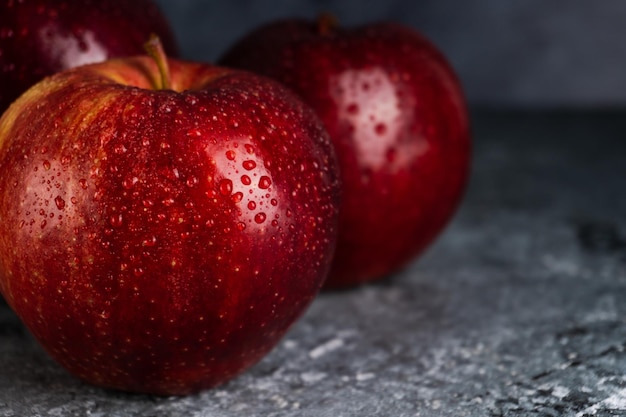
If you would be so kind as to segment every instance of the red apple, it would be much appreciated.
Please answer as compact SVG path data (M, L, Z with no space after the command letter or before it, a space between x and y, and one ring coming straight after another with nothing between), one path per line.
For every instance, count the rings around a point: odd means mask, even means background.
M78 67L48 77L24 93L0 118L0 289L9 304L47 351L73 374L93 384L125 390L161 394L185 394L222 383L261 359L276 343L317 294L329 270L336 239L339 188L337 166L330 140L314 112L278 82L249 73L160 57L158 65L148 57L140 56Z
M220 62L226 66L242 68L275 78L294 90L319 114L330 135L340 161L343 184L343 195L337 253L326 287L345 287L377 279L392 273L420 254L442 230L453 215L462 197L467 178L470 155L470 138L468 116L460 84L450 65L434 45L414 30L394 23L374 23L351 29L338 27L324 15L318 22L299 20L277 21L254 30L230 48Z
M97 62L114 57L134 55L143 53L143 45L152 33L158 34L171 57L177 54L177 45L168 23L156 5L150 0L5 0L0 5L0 113L24 91L45 76L83 64Z

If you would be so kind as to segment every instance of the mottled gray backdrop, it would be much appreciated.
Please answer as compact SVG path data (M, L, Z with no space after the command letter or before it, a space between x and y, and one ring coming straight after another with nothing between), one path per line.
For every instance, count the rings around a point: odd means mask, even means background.
M185 57L208 61L215 60L231 43L255 26L273 19L292 16L313 17L321 11L332 11L346 25L354 25L376 20L395 20L421 30L444 51L460 75L471 103L496 106L587 107L620 106L626 104L626 0L387 0L383 1L353 0L207 0L158 0L177 33Z

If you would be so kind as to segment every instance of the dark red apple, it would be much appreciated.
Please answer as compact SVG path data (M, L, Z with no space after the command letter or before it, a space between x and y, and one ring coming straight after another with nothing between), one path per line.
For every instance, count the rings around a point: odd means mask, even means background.
M247 69L277 79L298 93L321 117L333 141L339 159L343 182L343 204L341 208L337 254L326 287L344 287L381 278L402 267L428 247L452 217L462 197L468 175L470 152L469 120L461 87L451 66L435 46L415 30L392 23L374 23L351 29L338 27L324 15L318 22L299 20L278 21L258 28L232 46L220 61L223 65Z
M312 110L279 83L254 74L197 63L160 59L161 72L153 59L141 56L82 66L53 75L36 84L11 105L0 120L0 289L7 301L47 351L72 373L90 383L124 390L162 394L185 394L222 383L258 361L270 350L315 297L327 275L335 245L340 185L332 146L323 126Z
M177 44L167 21L153 1L148 0L6 0L0 3L0 113L25 90L45 76L82 64L98 62L114 57L134 55L143 53L143 45L153 32L160 37L168 54L174 57L177 53Z

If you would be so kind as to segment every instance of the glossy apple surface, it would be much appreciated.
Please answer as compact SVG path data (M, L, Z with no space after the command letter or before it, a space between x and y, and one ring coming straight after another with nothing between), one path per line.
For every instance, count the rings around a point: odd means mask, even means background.
M451 67L435 46L414 30L392 23L375 23L348 29L335 26L323 17L319 21L289 20L274 22L253 31L230 48L220 62L224 65L242 68L275 78L297 92L321 117L333 141L340 162L343 184L343 201L341 210L337 253L327 287L346 287L384 277L399 269L426 249L452 217L462 197L467 178L470 155L470 138L468 117L461 87Z
M280 84L253 74L170 59L171 89L155 90L160 78L154 61L144 56L78 67L47 78L23 94L0 118L0 285L0 290L10 305L44 347L57 361L81 379L104 387L160 394L186 394L222 383L261 359L276 343L317 294L327 274L336 240L339 189L337 166L328 136L314 112Z
M0 112L4 111L12 101L28 88L45 76L83 64L98 62L114 57L129 56L143 53L143 45L152 33L159 35L169 56L177 55L177 44L167 21L153 1L149 0L6 0L0 3Z

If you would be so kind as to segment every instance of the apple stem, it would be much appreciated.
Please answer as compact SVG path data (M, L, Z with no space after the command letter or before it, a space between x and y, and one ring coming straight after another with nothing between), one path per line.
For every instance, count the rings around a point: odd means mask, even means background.
M318 17L317 21L317 25L318 31L320 35L327 36L331 34L339 25L338 19L331 13L327 12L322 12Z
M159 70L161 79L160 78L160 83L155 86L157 90L171 89L171 78L169 65L167 57L159 37L155 34L152 34L149 39L144 45L144 48L149 56L153 58Z

